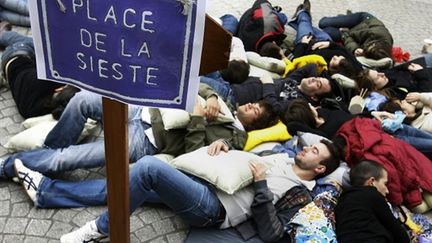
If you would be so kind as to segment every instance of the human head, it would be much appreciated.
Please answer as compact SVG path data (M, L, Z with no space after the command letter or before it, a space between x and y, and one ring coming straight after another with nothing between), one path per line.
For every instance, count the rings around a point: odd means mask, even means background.
M304 170L309 170L313 171L315 175L315 179L321 178L329 174L338 168L340 161L340 154L338 148L331 142L325 139L323 139L317 144L310 146L305 146L302 151L297 154L294 159L296 165L300 168Z
M300 83L299 88L304 94L312 99L317 101L322 96L326 94L331 92L332 88L329 79L322 77L310 77L308 78L303 78Z
M333 56L329 63L329 70L331 74L333 74L338 73L351 78L358 74L353 64L349 61L343 56L339 56L335 55L337 56Z
M256 103L249 103L238 107L236 115L239 120L242 124L246 131L261 129L274 125L279 119L276 112L270 104L264 101L260 101Z
M62 87L57 89L56 89L53 95L50 104L51 108L52 106L52 111L51 113L54 119L58 120L60 117L65 108L69 101L75 94L76 93L80 91L80 89L70 85L66 85Z
M364 48L363 47L364 52L364 56L371 59L378 60L384 58L392 58L392 45L391 45L385 41L377 41L372 43Z
M361 88L367 89L370 91L375 91L383 89L388 83L389 81L385 74L384 73L369 69L365 69L360 72L357 78L357 84L359 89L363 89Z
M349 174L350 176L350 184L353 186L373 186L385 197L389 192L387 187L388 177L387 171L385 169L382 165L374 161L368 160L363 160L358 163L352 167Z
M260 55L263 56L270 57L282 60L281 50L282 51L281 47L279 47L276 43L272 42L266 42L261 48L259 52Z
M317 126L316 117L317 119L317 113L315 116L315 114L307 101L299 98L292 101L290 103L283 115L282 120L287 126L291 122L300 122L312 128L316 128Z
M223 79L228 82L232 84L238 84L243 82L248 78L250 70L250 67L248 63L247 63L243 60L231 60L228 64L227 68L220 71L220 73Z

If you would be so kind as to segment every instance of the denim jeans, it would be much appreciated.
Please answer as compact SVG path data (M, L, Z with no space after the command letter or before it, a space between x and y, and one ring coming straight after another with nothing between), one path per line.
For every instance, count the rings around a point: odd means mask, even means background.
M331 17L323 17L319 22L319 28L328 33L334 41L340 41L341 39L341 34L339 30L339 28L348 28L350 29L359 24L363 21L374 16L366 12L356 12L358 13L354 13L346 15L342 15Z
M30 19L28 15L27 16L8 9L0 6L0 20L4 21L5 20L14 25L17 25L26 27L30 27Z
M424 56L426 64L426 67L431 69L432 67L432 54L430 53L428 54L427 54Z
M220 17L220 18L222 21L222 27L228 31L234 36L237 34L239 20L233 15L229 14L226 14Z
M432 159L432 133L427 132L413 127L408 125L402 125L402 128L398 130L395 133L391 134L411 145L430 159Z
M133 212L145 202L160 203L164 203L172 209L188 223L195 226L210 226L219 223L217 219L219 214L220 206L219 200L212 187L198 179L190 177L162 161L152 156L145 156L136 162L130 171L129 180L130 206L130 213ZM107 193L106 180L93 180L70 182L58 180L54 180L44 177L39 187L37 195L37 206L44 208L69 207L78 207L98 205L106 205L107 198L106 191ZM97 220L96 223L100 232L108 235L109 229L109 225L108 212L104 212Z
M204 83L210 86L225 102L230 104L233 107L235 107L236 101L234 94L231 88L230 83L222 79L221 77L217 78L213 75L215 74L213 73L209 76L201 76L200 78L200 82Z
M0 0L0 6L9 10L10 11L15 12L22 15L29 16L28 1L29 0Z
M323 41L332 41L332 38L325 32L317 28L312 26L311 18L308 12L301 10L298 14L296 18L289 22L288 25L295 29L297 31L296 35L295 44L297 44L301 42L303 36L306 36L310 34L313 35L314 39L316 42Z
M90 143L75 145L76 142L83 129L87 118L91 118L97 121L101 121L102 115L101 96L85 91L81 91L74 96L68 104L58 123L50 133L50 140L48 144L63 145L59 147L53 146L15 154L6 159L0 167L0 178L10 178L15 175L13 165L14 160L18 158L29 168L43 173L53 173L72 170L79 168L93 168L105 165L105 160L104 141L100 140ZM151 126L141 120L141 108L137 106L129 106L128 134L129 150L129 157L130 161L136 161L145 155L152 155L157 151L143 132L147 129Z

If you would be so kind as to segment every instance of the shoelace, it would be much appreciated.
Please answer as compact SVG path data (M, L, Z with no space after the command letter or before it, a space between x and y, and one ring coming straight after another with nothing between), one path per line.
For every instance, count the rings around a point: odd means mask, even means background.
M35 190L37 190L37 188L34 182L32 177L29 176L29 173L19 172L18 171L20 183L21 181L23 184L27 183L27 190L29 190L31 188Z

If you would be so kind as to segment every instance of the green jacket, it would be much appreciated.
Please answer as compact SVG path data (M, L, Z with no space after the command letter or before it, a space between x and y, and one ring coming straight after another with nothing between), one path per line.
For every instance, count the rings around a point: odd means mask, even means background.
M217 121L207 122L204 117L196 116L191 116L191 120L186 129L175 129L165 130L161 114L158 109L154 108L149 109L151 120L152 129L156 144L158 149L158 153L164 153L176 156L193 151L202 147L206 146L219 139L224 139L231 148L242 150L246 142L247 134L244 130L240 130L233 125L231 121ZM212 89L205 85L200 85L200 96L207 99L209 97L216 94Z
M347 32L342 35L342 39L346 48L353 53L358 47L364 49L369 46L375 42L380 41L386 41L391 47L393 44L393 39L389 31L381 21L374 17L370 17L352 28Z

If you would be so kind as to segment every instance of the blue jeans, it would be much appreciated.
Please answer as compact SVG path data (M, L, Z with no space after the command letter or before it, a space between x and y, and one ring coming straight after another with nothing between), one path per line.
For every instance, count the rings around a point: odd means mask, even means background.
M203 76L200 77L200 82L209 85L225 102L235 107L236 101L234 95L234 94L231 88L230 83L224 80L219 75L218 79L214 72L209 75Z
M29 0L0 0L0 6L9 10L10 11L15 12L22 15L29 16L28 1Z
M295 29L297 31L296 35L295 44L301 43L302 37L307 36L310 34L314 36L314 40L317 42L322 41L332 41L332 38L325 32L317 28L312 26L311 18L309 13L307 11L301 10L298 14L296 18L289 22L288 25Z
M228 31L234 36L237 34L239 20L233 15L229 14L226 14L220 17L220 18L222 21L222 27Z
M221 222L218 219L220 207L220 203L218 198L212 187L196 178L191 178L173 167L158 159L152 156L145 156L136 162L130 171L129 180L130 206L130 213L132 213L145 202L160 203L164 203L172 209L188 223L195 226L211 226ZM37 195L37 206L44 208L69 207L78 207L98 205L106 205L107 199L106 180L92 180L73 182L54 180L44 177L39 187ZM96 223L100 232L108 235L109 227L108 211L98 217Z
M30 19L28 15L22 14L13 10L11 10L2 6L0 6L0 20L4 21L5 20L12 24L17 25L28 27L30 27Z
M402 125L402 128L398 130L395 133L391 134L411 145L419 151L426 155L429 159L432 159L432 133L427 132L413 127L408 125Z
M334 41L341 41L341 34L339 30L339 28L348 28L350 29L359 24L363 21L374 16L366 12L358 12L352 14L335 16L333 17L323 17L319 22L319 28L328 33Z
M50 140L48 144L59 145L63 145L60 147L48 147L30 151L15 154L6 159L0 166L0 178L10 178L15 176L13 165L14 160L18 158L29 168L43 173L53 173L72 170L79 168L93 168L105 165L105 160L104 141L100 140L90 143L75 145L76 142L83 129L87 118L91 118L97 121L101 121L102 115L101 96L85 91L81 91L74 96L68 104L58 123L50 133ZM137 106L129 106L128 134L129 144L129 157L130 161L135 161L144 156L156 153L156 149L149 141L144 132L144 131L152 126L141 120L141 108Z
M430 53L428 54L427 54L424 56L426 64L427 69L428 68L432 68L432 54Z

